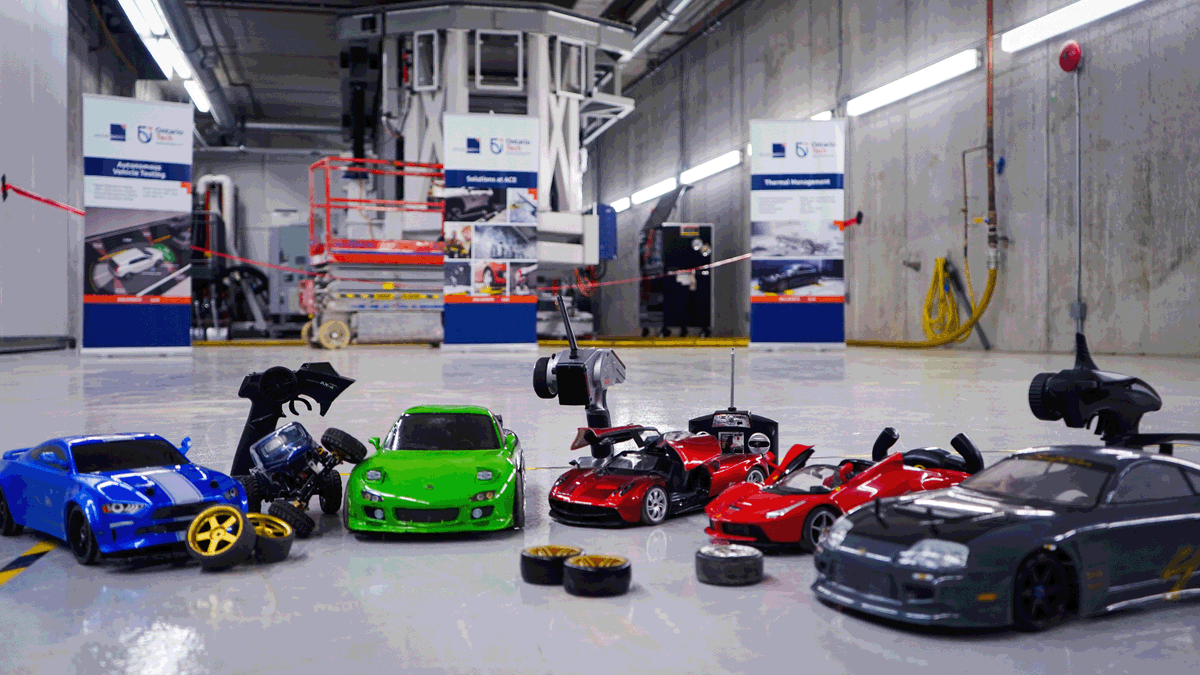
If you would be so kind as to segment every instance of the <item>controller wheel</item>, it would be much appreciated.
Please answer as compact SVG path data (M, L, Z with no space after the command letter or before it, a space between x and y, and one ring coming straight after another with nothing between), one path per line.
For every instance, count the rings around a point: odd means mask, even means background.
M267 369L261 376L259 386L260 390L267 399L273 403L282 404L295 398L299 393L298 380L295 373L286 367L277 366Z

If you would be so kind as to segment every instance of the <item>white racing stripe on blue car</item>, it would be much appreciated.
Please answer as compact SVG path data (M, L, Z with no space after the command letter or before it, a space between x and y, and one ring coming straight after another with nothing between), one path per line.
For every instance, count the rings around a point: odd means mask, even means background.
M204 500L202 494L193 484L181 475L173 471L167 470L151 472L140 474L156 484L169 498L173 504L180 505L194 503Z

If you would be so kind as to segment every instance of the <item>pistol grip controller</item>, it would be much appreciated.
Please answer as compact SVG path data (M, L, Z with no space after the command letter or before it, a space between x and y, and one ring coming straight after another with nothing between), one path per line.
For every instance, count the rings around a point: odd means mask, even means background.
M252 373L244 377L237 396L251 400L251 408L236 450L230 475L247 475L253 465L248 449L254 442L275 431L277 423L284 415L283 404L287 404L292 414L297 416L296 401L302 402L311 412L312 406L304 397L317 401L319 414L324 417L332 402L356 380L340 376L328 362L304 363L296 371L280 366L272 367L261 373Z

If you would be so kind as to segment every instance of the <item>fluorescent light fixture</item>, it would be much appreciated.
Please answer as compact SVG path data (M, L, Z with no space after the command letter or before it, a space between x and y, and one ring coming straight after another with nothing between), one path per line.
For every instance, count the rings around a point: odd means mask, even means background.
M193 74L191 67L186 58L175 42L167 38L162 38L160 41L165 52L168 52L174 69L181 79L187 80L192 78Z
M158 38L143 38L143 43L159 67L166 79L170 80L174 71L174 54L165 47L169 44L169 41L157 39Z
M752 157L753 155L752 144L748 143L746 147L746 153L747 157Z
M851 100L847 103L846 114L853 116L861 115L930 88L976 69L980 66L981 56L978 49L969 49L926 67Z
M631 201L629 197L623 197L612 202L610 205L616 213L620 213L631 208Z
M155 0L133 0L141 14L144 18L148 28L153 35L161 36L167 34L167 27L160 8Z
M692 184L740 164L742 159L742 154L740 150L734 150L702 163L695 167L684 171L680 175L680 182L684 184Z
M153 34L149 24L134 0L119 0L119 4L129 20L137 35L145 37Z
M1007 53L1017 52L1132 6L1140 4L1145 0L1081 0L1049 13L1040 18L1017 27L1001 35L1000 44L1001 50Z
M832 110L825 110L827 111L820 112L811 116L809 120L816 121L828 121L832 120L833 116Z
M204 90L198 81L192 79L184 80L184 86L197 110L202 113L209 113L211 108L211 104Z
M638 191L634 192L631 197L632 204L641 204L676 189L678 185L677 181L675 177L671 177Z

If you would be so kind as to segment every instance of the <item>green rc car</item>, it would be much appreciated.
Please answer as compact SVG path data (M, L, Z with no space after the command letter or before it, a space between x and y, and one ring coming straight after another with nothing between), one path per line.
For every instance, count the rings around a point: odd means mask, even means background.
M446 533L522 528L524 524L524 466L518 436L502 427L502 418L479 406L421 406L408 409L400 416L385 439L371 438L377 452L353 468L345 492L344 524L349 531L364 533Z

